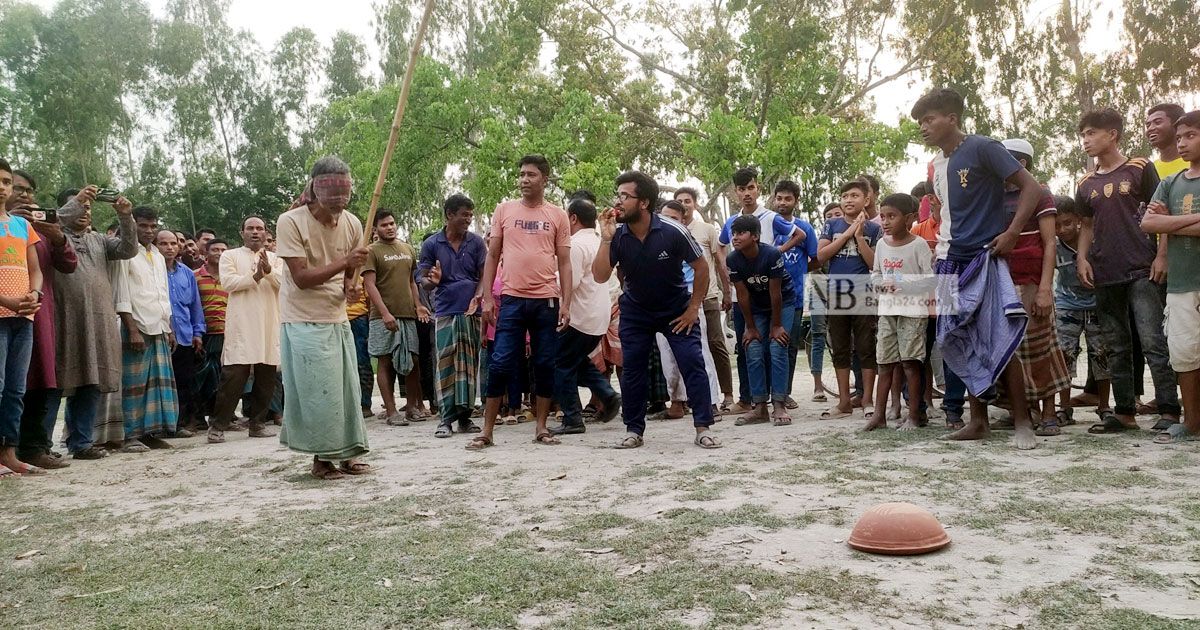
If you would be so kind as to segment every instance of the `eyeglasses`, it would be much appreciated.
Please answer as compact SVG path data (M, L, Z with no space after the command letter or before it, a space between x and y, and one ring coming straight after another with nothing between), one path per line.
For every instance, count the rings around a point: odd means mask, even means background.
M31 195L36 192L35 188L25 186L15 185L12 188L14 195L23 195L27 194Z
M635 195L634 195L621 191L623 192L617 192L614 198L614 202L617 204L622 204L626 202L631 199L640 199Z

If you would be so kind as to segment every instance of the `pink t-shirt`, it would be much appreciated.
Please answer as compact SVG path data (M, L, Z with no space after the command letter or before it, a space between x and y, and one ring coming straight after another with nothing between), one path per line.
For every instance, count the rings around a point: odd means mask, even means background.
M561 297L557 277L557 247L570 247L570 229L566 212L557 206L545 202L536 208L527 207L519 199L498 204L493 216L492 229L493 236L500 235L502 239L502 254L505 270L503 277L503 295L527 298L550 298Z

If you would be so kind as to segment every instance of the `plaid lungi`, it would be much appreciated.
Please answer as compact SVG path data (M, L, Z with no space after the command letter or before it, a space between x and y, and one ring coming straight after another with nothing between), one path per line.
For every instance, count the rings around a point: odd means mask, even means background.
M122 326L122 409L124 416L125 439L133 439L161 432L171 432L175 430L178 417L178 404L168 334L142 335L146 348L140 353L129 349L127 332Z
M1046 317L1029 317L1025 334L1014 357L1022 368L1025 397L1032 409L1046 398L1056 395L1070 387L1070 374L1062 351L1059 345L1054 312ZM1017 285L1017 290L1028 312L1032 313L1038 285ZM1007 394L1001 380L999 388L1000 395L1007 400Z
M473 408L476 395L481 343L479 321L478 316L461 315L437 316L435 326L435 341L437 389L440 403L440 412L443 422L466 419Z

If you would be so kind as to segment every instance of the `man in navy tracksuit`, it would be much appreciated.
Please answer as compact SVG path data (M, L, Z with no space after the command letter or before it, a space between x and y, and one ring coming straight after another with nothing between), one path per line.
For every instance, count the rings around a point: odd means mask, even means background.
M696 431L695 444L703 448L717 448L721 445L708 431L713 422L711 395L703 358L698 321L705 292L690 294L684 281L682 262L692 266L695 286L708 286L709 270L699 246L684 226L654 213L659 201L658 184L643 172L629 171L616 178L617 192L614 207L604 212L601 222L601 245L593 264L593 276L598 283L607 282L615 267L619 267L624 281L624 292L621 297L619 334L623 351L622 392L622 413L628 434L617 444L616 448L636 448L642 446L649 385L649 357L658 332L665 336L682 374L693 414Z

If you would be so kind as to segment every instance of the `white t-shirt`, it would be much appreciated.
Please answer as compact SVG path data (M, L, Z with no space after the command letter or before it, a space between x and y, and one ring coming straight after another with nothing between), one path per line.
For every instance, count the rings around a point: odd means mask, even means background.
M877 284L882 281L892 281L900 289L895 293L880 293L878 301L878 314L922 318L930 316L929 300L931 296L932 268L933 259L927 243L923 238L914 236L910 242L904 245L896 246L890 244L891 238L886 237L877 242L874 259L873 276Z
M600 244L600 238L595 229L583 228L570 237L571 262L573 281L570 326L584 334L598 336L603 334L608 330L611 314L611 304L608 287L595 281L592 270L592 264L597 254Z

